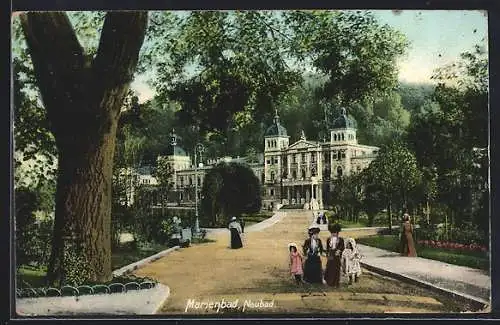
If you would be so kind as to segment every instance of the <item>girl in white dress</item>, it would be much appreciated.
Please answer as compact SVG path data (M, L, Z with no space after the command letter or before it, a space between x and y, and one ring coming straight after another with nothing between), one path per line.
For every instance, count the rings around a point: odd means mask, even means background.
M342 254L342 266L343 274L349 278L349 284L353 283L358 281L358 279L362 272L361 271L360 261L362 256L360 254L355 241L353 238L349 238L346 243L345 248Z

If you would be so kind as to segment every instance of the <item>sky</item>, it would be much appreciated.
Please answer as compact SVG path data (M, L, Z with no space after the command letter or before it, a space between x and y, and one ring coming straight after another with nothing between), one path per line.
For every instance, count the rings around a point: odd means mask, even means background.
M448 10L406 10L402 11L380 10L373 10L375 17L379 19L380 23L389 25L405 34L410 43L410 47L406 56L400 59L399 66L399 81L419 83L432 83L431 77L435 69L457 61L461 53L472 50L476 44L483 45L487 50L488 32L488 22L486 13L482 11ZM150 99L154 96L154 92L145 82L146 76L138 76L131 86L138 94L140 102Z

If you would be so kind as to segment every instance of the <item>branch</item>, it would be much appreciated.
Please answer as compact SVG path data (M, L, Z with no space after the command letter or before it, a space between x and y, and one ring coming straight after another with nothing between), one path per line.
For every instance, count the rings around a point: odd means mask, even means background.
M83 68L84 64L84 55L83 50L76 36L72 26L66 14L62 12L49 12L39 13L31 12L29 13L20 15L21 24L32 60L39 87L44 101L47 107L54 107L58 99L54 95L52 90L61 87L67 87L71 84L68 79L74 78L74 72Z
M148 14L145 10L144 12L108 12L106 16L102 31L97 55L93 63L93 69L106 86L112 86L129 83L133 78L139 57L140 49L143 43L146 31Z

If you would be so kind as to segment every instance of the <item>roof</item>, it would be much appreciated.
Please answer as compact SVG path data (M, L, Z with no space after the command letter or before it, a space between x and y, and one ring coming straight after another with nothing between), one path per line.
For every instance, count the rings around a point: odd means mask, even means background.
M276 110L276 114L272 125L268 127L265 133L265 137L273 137L277 136L284 137L288 136L286 128L281 125L279 119L279 117Z
M347 113L344 107L343 109L342 107L340 116L333 121L331 129L336 129L351 128L355 129L357 128L357 124L355 120L347 116Z

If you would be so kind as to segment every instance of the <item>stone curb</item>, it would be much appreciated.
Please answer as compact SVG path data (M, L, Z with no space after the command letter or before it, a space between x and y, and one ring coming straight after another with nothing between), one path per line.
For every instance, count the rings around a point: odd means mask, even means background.
M386 276L411 284L426 288L445 295L449 297L472 305L477 311L482 310L491 303L480 298L441 287L425 281L412 277L389 271L385 269L368 264L365 262L360 262L361 266L372 272Z
M113 275L116 276L120 276L129 273L138 269L144 266L145 265L157 260L169 254L175 250L179 250L180 246L175 246L165 250L148 257L141 260L125 266L121 268L114 271L113 270Z
M74 315L147 315L156 314L161 308L170 295L170 287L159 283L154 288L148 289L136 290L124 293L88 295L76 297L72 296L58 297L28 298L17 299L16 307L16 314L22 317L41 316Z

